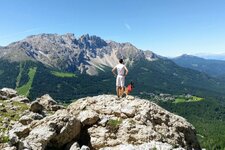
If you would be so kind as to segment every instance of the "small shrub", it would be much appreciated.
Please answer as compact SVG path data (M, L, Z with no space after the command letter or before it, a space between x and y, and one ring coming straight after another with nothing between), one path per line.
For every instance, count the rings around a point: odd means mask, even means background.
M5 143L9 142L9 137L6 135L5 135L4 131L2 134L1 132L0 139L0 143Z
M157 150L157 148L155 147L151 150Z
M110 120L107 122L107 127L111 132L116 133L118 131L119 127L122 122L122 120L120 119L115 119L117 120L112 119L108 119Z

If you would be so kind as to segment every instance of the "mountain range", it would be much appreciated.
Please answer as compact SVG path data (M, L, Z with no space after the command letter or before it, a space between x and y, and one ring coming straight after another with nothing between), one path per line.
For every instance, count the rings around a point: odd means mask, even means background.
M120 43L112 41L106 41L96 36L90 36L87 34L77 38L72 34L59 35L57 34L41 34L27 37L23 40L12 43L5 47L0 47L0 87L5 87L16 88L20 93L32 98L40 96L46 93L50 94L54 98L60 100L69 100L88 95L94 95L108 93L115 93L115 80L111 73L111 68L117 64L119 58L123 58L129 69L129 74L127 78L127 85L130 81L134 81L136 88L132 94L139 95L140 92L147 92L183 93L188 93L201 94L207 91L223 94L225 87L221 82L203 73L189 69L184 68L177 65L172 61L166 58L160 56L150 51L144 51L137 48L129 43Z
M185 54L178 57L172 59L176 64L183 67L188 68L202 72L203 72L209 75L214 77L218 77L225 76L225 61L221 60L216 60L201 58L196 56L188 55Z
M105 41L99 37L95 36L84 35L77 39L73 34L60 35L56 34L39 34L41 35L30 36L23 40L9 44L9 45L0 49L1 53L0 58L6 58L10 60L15 61L33 60L54 68L71 72L77 71L81 73L86 73L90 75L97 75L99 70L103 71L104 66L113 67L118 63L118 58L123 58L130 65L135 61L142 59L152 60L157 59L156 55L150 51L143 51L137 48L129 43L119 43L111 41Z

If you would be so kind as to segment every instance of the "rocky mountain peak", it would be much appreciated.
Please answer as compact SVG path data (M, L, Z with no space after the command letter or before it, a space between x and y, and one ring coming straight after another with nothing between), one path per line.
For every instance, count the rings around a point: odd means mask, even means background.
M158 56L151 51L150 50L146 50L145 52L144 50L145 57L147 60L152 61L156 60L156 59L160 57Z
M32 60L37 61L52 67L59 69L68 71L72 71L76 70L82 73L86 73L92 75L97 75L100 70L104 72L104 66L113 67L118 63L118 59L123 58L127 64L132 65L133 61L138 61L142 59L153 60L157 59L153 53L145 55L145 52L137 48L130 43L119 43L111 41L107 42L99 37L94 35L95 36L90 36L89 34L85 34L78 38L72 33L68 33L64 35L52 34L43 34L33 35L28 37L23 40L9 44L8 46L1 48L0 58L9 59L15 61Z
M83 35L78 39L79 43L83 45L83 48L90 49L102 48L106 46L107 46L107 44L104 40L99 37L95 36L89 36L89 34L85 34L87 35Z
M173 58L176 59L182 59L180 58L185 59L192 59L190 58L197 59L204 59L193 55L183 54L183 55Z

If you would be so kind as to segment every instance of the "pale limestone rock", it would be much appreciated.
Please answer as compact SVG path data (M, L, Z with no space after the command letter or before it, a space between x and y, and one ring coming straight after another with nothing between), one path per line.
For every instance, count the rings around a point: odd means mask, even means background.
M29 133L18 135L14 131L13 133L16 137L14 144L19 146L16 148L21 149L43 150L47 148L56 149L61 149L65 146L69 149L73 150L82 148L86 150L90 148L83 145L88 145L92 149L102 149L109 150L124 149L128 150L131 149L144 150L156 148L166 150L173 149L172 145L180 148L176 150L191 149L199 150L201 149L197 140L196 133L194 127L183 118L167 111L153 103L142 99L136 98L132 100L125 98L118 100L116 100L114 95L101 95L99 96L82 98L69 105L67 109L58 110L52 115L39 120L33 120L29 125ZM81 141L82 140L86 142L80 145L75 141ZM23 114L30 117L31 112L26 112L29 114ZM16 131L15 126L12 130Z
M99 119L99 117L97 113L95 111L91 110L83 110L85 111L81 111L77 117L77 119L81 121L81 122L84 126L87 125L92 125L96 123Z
M15 133L11 132L10 131L8 135L9 139L9 143L12 145L16 145L19 141L19 138L18 137Z
M24 96L20 95L15 97L14 97L9 100L14 101L25 103L29 103L30 102L28 98Z
M128 95L127 94L126 99L130 100L134 100L136 98L134 96Z
M25 142L27 146L28 144L32 149L43 150L44 150L46 146L59 148L64 145L75 139L79 137L81 127L80 123L75 117L68 114L62 112L58 112L51 116L49 116L37 122L31 124L31 131L27 137L26 136L24 140L22 140L23 145Z
M46 94L44 95L39 98L37 98L37 102L38 100L41 105L47 105L45 106L50 105L54 105L58 103L54 100L53 99L49 94Z
M51 127L47 126L39 126L35 128L30 132L29 136L28 136L22 141L23 145L24 143L24 148L29 148L27 147L30 146L33 149L40 150L44 150L47 145L52 138L56 135L56 133ZM29 146L25 146L25 145L28 145Z
M97 124L102 126L93 126L88 129L89 134L91 139L91 143L93 147L98 149L103 147L120 145L126 143L135 145L147 143L151 141L162 141L169 144L177 146L181 146L186 149L191 148L200 149L199 143L198 143L194 127L183 118L168 112L162 108L153 103L149 101L137 98L131 100L124 98L116 100L116 96L108 95L99 95L101 96L89 97L80 99L68 106L68 111L78 116L84 112L92 110L98 114L100 118L109 117L103 121L101 118ZM115 121L113 126L106 123L110 120L122 120L120 121Z
M19 120L19 122L23 124L23 125L27 125L31 123L33 120L31 117L27 116L22 116Z
M16 150L18 149L14 146L10 147L6 147L1 150Z
M186 150L183 148L173 148L173 146L169 144L160 142L152 141L151 142L138 145L126 144L116 145L118 146L112 147L107 147L99 149L101 150L151 150L155 149L160 150Z
M80 147L78 143L76 142L74 143L73 143L69 150L80 150Z
M57 105L57 102L54 100L53 99L50 95L46 94L42 96L41 97L36 99L37 102L38 100L39 104L41 104L46 110L51 111L56 111L62 108L60 105Z
M20 123L17 123L13 125L11 130L9 131L9 135L15 135L19 137L19 138L23 138L27 136L29 134L30 130L29 126L25 126Z
M122 107L121 112L128 116L129 117L134 117L135 115L135 111L136 113L135 108L136 107L128 106L124 106L126 107Z
M17 91L13 89L7 88L4 88L0 89L0 99L9 99L17 96Z
M98 148L99 148L105 145L106 141L107 141L106 138L108 136L108 132L107 134L108 130L106 128L99 126L97 127L90 127L88 130L88 132L91 136L91 141L90 141L93 147Z
M90 148L88 146L84 145L83 145L80 150L90 150Z
M99 125L104 126L105 126L108 120L109 120L109 116L103 116L98 123Z
M4 107L6 106L2 103L0 103L0 107Z
M24 111L24 112L19 120L19 122L23 124L23 125L27 125L31 123L35 120L40 120L44 118L43 114L42 116L43 112L42 114L32 112L28 110L29 111Z
M40 120L44 118L44 116L43 115L38 113L30 112L27 116L33 119L34 120Z

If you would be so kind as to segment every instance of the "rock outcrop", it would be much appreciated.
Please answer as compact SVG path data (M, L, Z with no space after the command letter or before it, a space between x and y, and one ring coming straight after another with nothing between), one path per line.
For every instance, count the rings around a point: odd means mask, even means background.
M53 99L50 95L46 94L42 96L41 97L36 99L37 102L45 108L45 110L52 111L56 111L63 108L60 104L59 106L55 100L53 100Z
M9 88L2 88L0 91L0 99L3 100L4 100L15 97L19 94L16 93L18 92L13 89Z
M1 122L0 123L0 149L4 149L2 148L7 147L10 149L14 149L14 147L7 146L7 144L1 144L1 142L5 142L8 140L11 145L13 145L17 146L17 149L21 149L21 147L26 147L27 144L24 145L23 141L20 139L26 138L30 136L33 130L33 125L39 121L36 120L40 120L44 118L47 119L47 116L54 113L56 110L65 108L62 106L57 104L57 102L52 99L49 95L45 95L31 103L27 97L19 95L18 94L14 89L6 88L2 88L4 89L0 89L0 118ZM65 125L61 122L60 121L60 117L64 119L62 120L67 120L64 118L66 117L58 116L56 122L61 123L61 125ZM46 103L43 103L41 99L45 98ZM64 122L68 122L68 124L72 124L70 120ZM70 116L65 114L67 118L68 117ZM53 102L55 103L50 103L49 101ZM59 109L54 109L52 108L57 108L55 106ZM80 125L80 121L76 121L79 123ZM70 132L73 133L75 132Z
M76 150L77 149L99 149L103 150L136 149L144 150L153 149L161 149L166 150L177 149L200 150L201 148L197 140L195 128L183 118L167 111L153 103L147 100L129 97L129 99L125 98L116 101L116 96L112 95L101 95L99 96L82 98L69 105L66 109L58 110L52 115L45 117L40 120L32 120L28 117L24 117L19 120L20 122L13 126L11 130L9 131L11 148L33 150L56 149ZM49 103L48 101L41 103L44 104ZM49 99L49 96L44 96L45 98ZM50 99L50 102L55 102Z
M79 134L80 134L81 126L80 121L79 121L73 116L64 111L58 111L58 112L51 116L49 116L43 119L38 122L35 122L30 125L30 131L29 135L19 142L20 148L25 149L25 148L30 149L39 150L43 150L49 147L58 149L61 148L73 140L78 140Z
M38 113L40 114L44 111L42 110L51 111L56 111L60 109L61 109L65 108L61 105L58 105L56 101L54 100L53 99L50 95L46 94L42 96L41 97L36 99L36 100L31 103L30 110L31 111L35 113Z
M196 135L195 128L183 118L167 111L160 107L155 104L143 99L136 98L132 100L129 100L125 98L118 100L114 99L117 97L110 95L100 95L102 96L90 97L80 99L68 106L67 110L81 120L89 120L93 119L91 122L92 126L87 129L88 134L90 137L90 142L91 146L97 149L108 147L117 147L121 145L128 144L139 145L143 144L147 144L152 141L167 143L176 147L182 147L186 149L200 149L200 146L197 140ZM91 125L83 122L83 126L89 126ZM88 114L83 116L83 113Z

